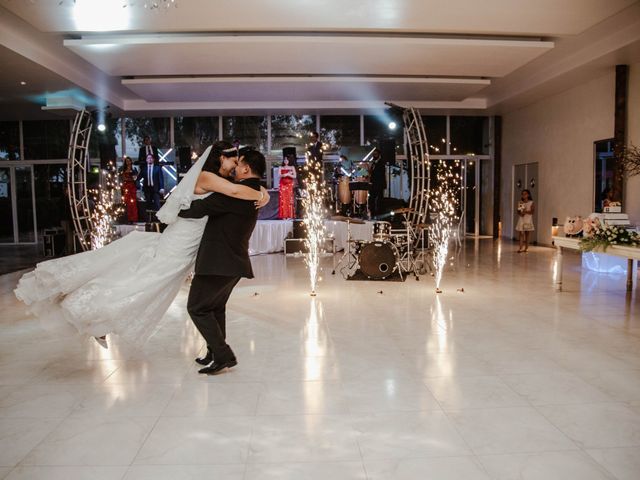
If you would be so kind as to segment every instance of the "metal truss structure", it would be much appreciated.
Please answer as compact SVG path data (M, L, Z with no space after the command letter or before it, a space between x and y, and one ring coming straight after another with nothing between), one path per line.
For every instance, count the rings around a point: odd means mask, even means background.
M407 166L411 185L409 207L413 210L406 216L414 229L420 224L425 224L427 221L429 198L430 176L430 163L428 149L428 144L426 134L420 113L417 109L410 107L403 110L403 119L405 130L407 137L408 149L407 154L408 164Z
M89 194L87 186L87 175L89 167L89 143L92 126L92 116L85 108L76 114L71 133L68 152L67 177L68 195L75 235L82 250L86 251L91 249L91 241L92 221L89 206Z

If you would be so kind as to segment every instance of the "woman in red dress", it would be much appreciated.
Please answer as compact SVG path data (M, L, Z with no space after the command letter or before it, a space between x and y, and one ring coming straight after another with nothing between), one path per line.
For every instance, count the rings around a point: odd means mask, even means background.
M279 169L280 176L279 189L279 219L289 219L295 217L294 200L294 187L296 176L296 172L295 167L289 166L289 162L287 158L284 157L283 164Z
M127 218L128 222L133 223L138 222L137 195L137 190L135 182L137 174L133 167L133 163L130 157L126 156L120 173L121 189L124 203L126 204Z

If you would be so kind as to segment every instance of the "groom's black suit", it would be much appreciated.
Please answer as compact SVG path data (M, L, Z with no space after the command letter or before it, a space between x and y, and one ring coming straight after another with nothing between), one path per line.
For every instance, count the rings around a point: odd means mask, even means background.
M179 216L185 218L199 218L209 216L202 238L196 260L195 273L188 299L187 309L194 323L206 341L216 363L225 363L236 359L226 340L226 303L233 289L241 277L254 278L248 252L249 241L257 220L257 211L253 201L240 200L215 193L204 199L193 201L189 209L181 211ZM260 182L258 178L249 178L240 182L256 190L260 190Z

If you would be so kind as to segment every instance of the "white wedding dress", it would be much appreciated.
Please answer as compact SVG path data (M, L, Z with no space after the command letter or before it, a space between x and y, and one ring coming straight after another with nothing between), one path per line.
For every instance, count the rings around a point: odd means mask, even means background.
M129 344L140 345L153 335L162 317L172 302L193 267L207 219L185 219L178 217L179 210L188 208L193 199L208 196L193 194L197 178L210 151L210 146L174 190L158 213L158 218L169 226L161 233L134 231L102 248L39 263L33 271L22 276L15 291L17 298L29 306L31 312L40 318L45 329L56 331L63 329L98 337L108 334L116 334Z

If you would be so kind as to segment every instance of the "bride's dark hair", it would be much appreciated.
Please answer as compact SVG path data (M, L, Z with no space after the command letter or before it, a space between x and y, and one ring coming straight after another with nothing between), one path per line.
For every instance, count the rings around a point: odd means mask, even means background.
M214 173L219 175L220 165L221 167L220 156L230 157L234 157L238 156L237 151L230 142L222 141L218 141L213 144L209 155L203 166L202 170Z

